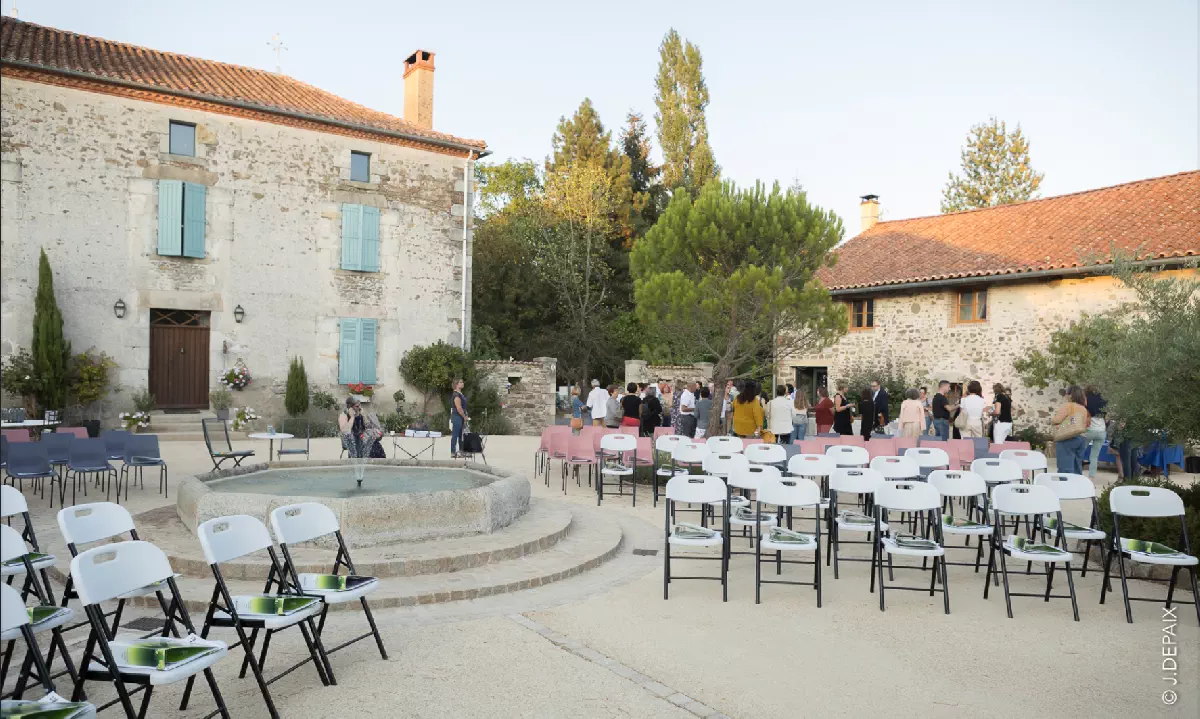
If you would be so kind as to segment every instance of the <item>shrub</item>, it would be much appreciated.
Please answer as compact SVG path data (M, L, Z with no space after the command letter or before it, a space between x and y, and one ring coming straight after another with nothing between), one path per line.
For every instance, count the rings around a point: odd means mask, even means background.
M40 377L37 372L32 355L24 348L6 358L0 366L0 385L5 393L25 398L27 405L31 405L33 399L40 390L41 384ZM26 407L32 410L32 405Z
M318 409L329 411L338 409L338 401L332 393L324 390L315 390L312 394L312 405Z
M232 392L226 389L220 389L210 392L210 406L215 410L226 410L232 407L233 397Z
M313 418L309 419L285 418L276 424L280 431L292 433L301 440L304 436L304 423L308 422L310 438L319 438L336 437L340 435L337 421L325 418Z
M147 413L153 411L156 407L156 398L146 389L142 389L135 392L131 395L131 399L137 411Z
M863 388L869 388L872 381L880 381L880 386L888 392L889 420L898 418L905 391L910 388L928 387L930 396L937 390L922 372L913 369L910 364L889 359L878 365L863 361L855 361L844 368L841 376L848 384L848 401L855 406Z
M1053 442L1052 436L1045 432L1040 431L1035 427L1025 427L1020 430L1009 435L1009 440L1028 442L1032 449L1044 452Z
M111 371L117 367L115 361L104 352L94 353L89 350L74 357L72 361L69 390L71 395L82 405L86 407L91 406L102 400L109 390L109 376Z
M298 357L294 357L290 365L287 380L285 398L285 408L289 416L296 417L304 414L309 409L309 385L303 360Z
M468 413L477 420L487 416L495 422L500 420L502 411L500 397L494 388L484 383L486 374L475 369L473 356L461 349L442 342L426 347L413 347L402 359L400 370L406 381L424 393L417 413L427 415L430 429L437 431L446 431L450 409L451 383L457 378L464 379L464 392L468 401ZM431 412L430 404L435 396L440 400L440 412Z
M1112 537L1113 525L1109 497L1114 486L1130 486L1164 487L1179 494L1184 503L1188 536L1194 553L1200 536L1200 482L1194 482L1188 487L1181 487L1165 478L1140 477L1128 480L1123 484L1107 487L1098 499L1102 529ZM1180 532L1180 523L1177 517L1155 518L1141 518L1123 517L1121 521L1121 536L1128 538L1158 542L1182 551Z

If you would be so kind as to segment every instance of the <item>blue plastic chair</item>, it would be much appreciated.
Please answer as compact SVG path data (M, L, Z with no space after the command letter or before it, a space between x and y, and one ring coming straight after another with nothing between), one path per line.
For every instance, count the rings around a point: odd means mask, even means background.
M122 460L124 457L124 450L125 444L133 434L127 430L108 430L102 433L101 437L106 447L106 459L111 460Z
M73 478L72 492L73 504L75 503L75 487L79 482L81 475L84 479L84 493L86 498L86 475L95 474L98 481L105 481L106 499L109 499L111 488L111 479L117 479L117 500L119 504L121 486L119 473L109 463L107 444L103 438L90 438L88 439L75 439L71 444L66 476L69 480Z
M938 436L934 436L924 435L919 438L918 446L924 446L928 444L939 443L945 443L949 439Z
M7 463L9 443L7 437L0 435L0 469L7 468Z
M54 479L55 474L44 447L41 442L18 442L9 445L6 472L8 477L17 480L18 489L23 490L23 479L32 479L35 489L40 487L44 498L44 484L38 480Z
M56 471L56 477L51 479L51 492L53 496L55 482L63 483L65 468L69 459L69 445L76 438L71 434L62 434L56 433L43 433L39 443L44 446L51 465Z
M161 457L158 436L153 434L141 435L134 434L129 436L125 444L123 460L124 464L121 470L122 480L128 488L128 483L135 478L139 481L139 486L144 488L143 471L145 467L160 467L159 491L167 497L167 465ZM134 477L128 476L133 467Z

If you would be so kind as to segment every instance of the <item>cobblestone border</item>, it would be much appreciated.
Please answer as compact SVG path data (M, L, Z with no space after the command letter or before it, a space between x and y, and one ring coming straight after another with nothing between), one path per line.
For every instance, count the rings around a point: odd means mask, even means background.
M705 719L732 719L727 715L720 712L617 661L604 655L521 614L510 614L506 618L538 634L559 648L592 663L609 670L621 677L636 684L656 697L688 711L698 717Z

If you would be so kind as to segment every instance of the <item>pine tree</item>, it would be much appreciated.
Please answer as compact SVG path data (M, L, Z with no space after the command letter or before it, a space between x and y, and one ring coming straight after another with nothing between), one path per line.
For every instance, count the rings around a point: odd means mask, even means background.
M1007 132L1005 123L993 117L986 123L973 126L969 133L966 146L961 152L962 177L951 173L943 191L942 212L954 212L1026 201L1035 196L1045 174L1033 171L1030 161L1029 144L1018 126L1011 134Z
M53 275L47 256L42 249L39 262L39 281L35 299L33 326L32 352L36 373L40 380L41 388L38 394L38 401L43 409L60 410L65 407L68 383L68 365L71 353L70 344L65 340L63 332L63 320L54 295Z
M705 113L709 100L709 93L703 77L701 52L694 44L683 41L675 30L671 28L660 46L660 65L655 83L657 92L655 99L659 143L664 155L663 185L672 192L685 187L694 197L708 181L719 177L720 169L716 164L709 142Z
M630 183L629 159L612 142L612 134L605 129L590 99L585 98L571 118L561 117L552 141L552 156L546 160L546 174L562 173L574 166L594 166L602 168L608 180L608 193L611 203L613 225L617 234L614 240L615 247L627 244L632 236L635 208Z
M303 415L309 409L309 385L303 360L298 357L294 357L290 364L287 380L285 398L285 408L289 416L296 417Z
M635 236L639 236L654 225L665 203L663 188L660 180L661 168L652 162L650 156L651 148L645 121L640 113L629 111L619 142L623 153L629 162L630 180L634 211L633 229Z

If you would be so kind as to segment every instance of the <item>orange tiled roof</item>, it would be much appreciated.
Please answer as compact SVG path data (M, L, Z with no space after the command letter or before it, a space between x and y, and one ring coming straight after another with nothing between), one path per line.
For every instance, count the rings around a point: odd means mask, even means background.
M373 110L287 76L256 69L155 50L42 26L5 16L0 21L0 61L4 68L34 69L49 72L77 73L102 82L131 83L145 89L185 95L219 104L247 104L258 110L300 114L318 122L347 123L370 132L399 133L435 144L451 143L465 152L468 148L485 149L486 143L417 127L397 117Z
M1200 255L1200 170L1104 188L985 209L879 223L836 249L837 264L818 273L829 290L844 290L969 277L987 277L1109 264L1114 248L1141 259L1174 258Z

